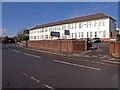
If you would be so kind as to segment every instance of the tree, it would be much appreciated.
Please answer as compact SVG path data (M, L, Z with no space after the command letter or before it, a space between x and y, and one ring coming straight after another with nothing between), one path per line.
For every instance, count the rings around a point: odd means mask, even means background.
M16 41L19 42L26 40L26 41L29 40L29 31L30 30L26 29L22 31L20 31L18 32L16 37Z
M5 43L9 43L10 38L7 36L5 37L3 37L2 43L5 44Z

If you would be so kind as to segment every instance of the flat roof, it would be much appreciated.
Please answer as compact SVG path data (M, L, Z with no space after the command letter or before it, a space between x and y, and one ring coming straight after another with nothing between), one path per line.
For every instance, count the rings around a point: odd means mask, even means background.
M94 14L80 17L68 19L54 22L49 23L36 26L29 30L32 30L46 27L59 25L72 23L79 22L87 21L94 20L107 18L111 18L112 20L116 21L116 20L109 16L103 13L96 13L98 14Z

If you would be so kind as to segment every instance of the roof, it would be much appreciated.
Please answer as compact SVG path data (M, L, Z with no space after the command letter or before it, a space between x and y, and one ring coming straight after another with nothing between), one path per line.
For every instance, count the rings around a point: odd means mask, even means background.
M69 19L58 21L50 23L40 25L36 26L29 30L32 30L46 27L52 26L65 24L79 22L87 21L101 19L106 18L110 18L115 21L116 21L116 20L109 16L104 14L105 13L96 13L98 14L94 14L80 17Z

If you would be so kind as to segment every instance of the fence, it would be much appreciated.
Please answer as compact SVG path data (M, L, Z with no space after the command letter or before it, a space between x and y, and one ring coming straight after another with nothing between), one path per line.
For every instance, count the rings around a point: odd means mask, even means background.
M120 41L110 41L110 44L109 53L116 57L120 57Z
M86 41L82 41L70 40L47 40L43 41L29 41L28 44L29 47L32 47L46 49L55 50L64 51L67 52L65 51L70 52L79 52L84 50L87 51L87 42Z

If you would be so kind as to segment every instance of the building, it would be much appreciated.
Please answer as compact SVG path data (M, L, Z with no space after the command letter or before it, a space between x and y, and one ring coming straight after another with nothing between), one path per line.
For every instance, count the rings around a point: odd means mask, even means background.
M116 29L116 25L115 22L117 21L110 16L106 15L103 13L98 13L96 14L85 16L69 19L59 21L45 24L36 26L31 29L30 28L30 33L29 37L30 41L41 40L51 40L51 36L50 35L51 31L60 32L60 36L59 39L64 39L66 38L65 34L64 33L65 30L69 30L70 31L70 35L66 37L68 38L69 39L77 38L75 39L87 38L100 38L100 39L105 41L109 41L112 36L113 38L113 33ZM58 37L53 37L53 39L58 39Z
M119 33L120 35L120 28L116 28L116 29Z

